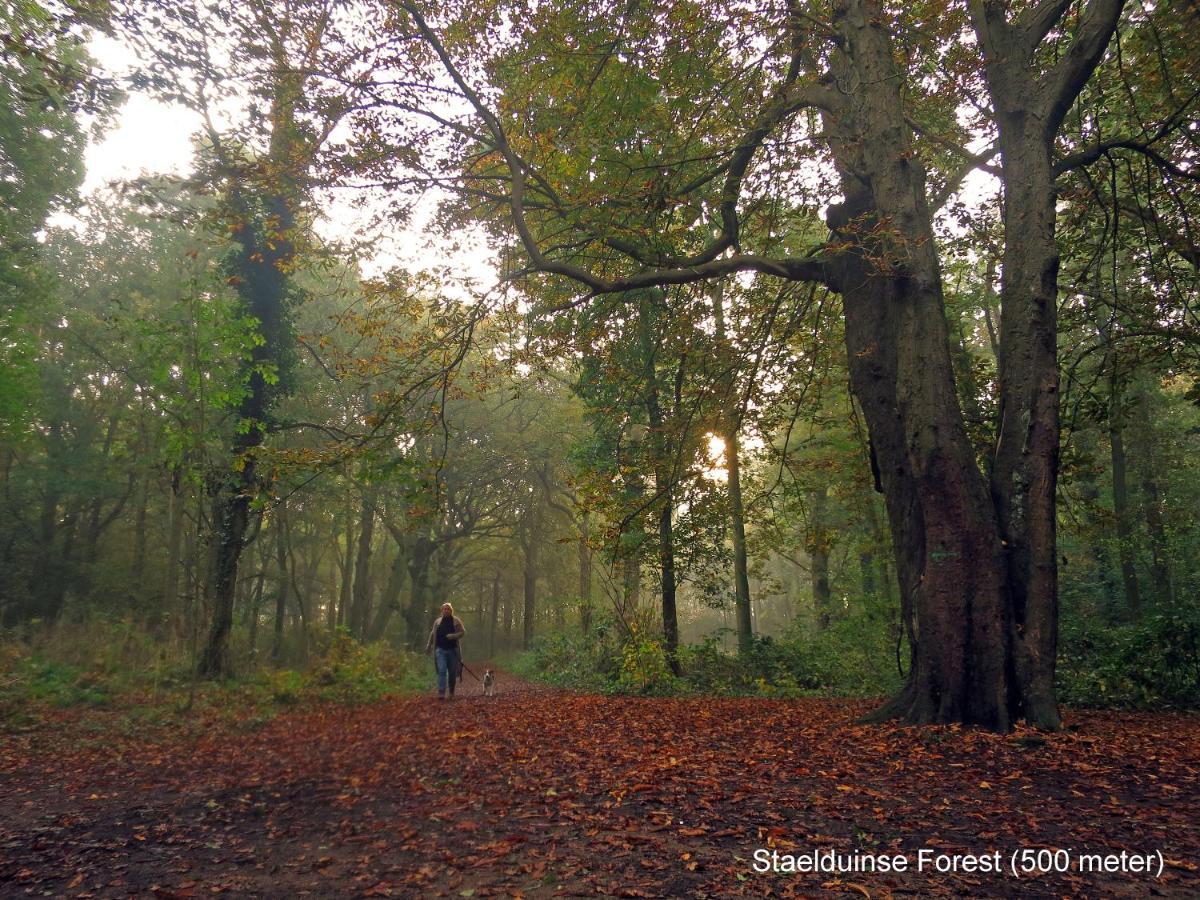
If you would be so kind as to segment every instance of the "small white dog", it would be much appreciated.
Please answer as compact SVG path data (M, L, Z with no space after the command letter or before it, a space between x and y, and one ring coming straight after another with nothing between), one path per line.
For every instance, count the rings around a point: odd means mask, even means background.
M490 668L485 670L482 681L484 696L490 697L494 695L495 674Z

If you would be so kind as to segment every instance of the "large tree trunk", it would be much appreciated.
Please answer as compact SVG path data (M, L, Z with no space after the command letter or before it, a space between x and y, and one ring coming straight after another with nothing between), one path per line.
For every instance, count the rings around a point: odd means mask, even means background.
M208 637L198 662L198 672L203 677L221 677L229 674L228 641L233 621L238 565L245 542L251 503L257 489L255 458L248 452L262 440L260 436L253 439L252 445L243 448L247 453L240 471L234 473L216 488L212 509L213 537L215 545L211 550L207 589L212 601L212 618Z
M966 433L956 393L923 168L913 149L900 92L901 79L879 7L868 0L845 0L834 20L845 44L833 61L837 79L857 87L846 114L828 120L846 202L829 210L830 226L849 246L832 260L832 281L843 297L851 385L867 420L886 498L901 587L903 617L909 631L914 663L903 691L875 715L915 722L965 722L1001 730L1010 727L1011 657L1007 578L994 512Z
M991 487L1008 562L1018 697L1015 712L1039 727L1056 728L1060 725L1054 682L1057 647L1058 609L1055 507L1059 449L1059 378L1057 360L1056 298L1059 254L1054 235L1055 194L1048 147L1031 136L1008 140L1003 126L1001 143L1005 169L1012 173L1006 180L1004 201L1005 241L1001 287L999 382L999 426L993 459Z
M212 605L212 621L207 641L197 665L201 676L221 677L229 671L227 645L232 623L238 564L244 547L251 503L260 489L255 456L266 436L265 428L276 399L287 390L288 357L285 351L290 340L287 303L288 279L295 259L295 211L299 203L301 170L311 151L295 122L306 73L297 70L287 58L282 44L277 39L272 46L276 67L274 83L269 85L271 130L266 155L254 165L241 169L242 161L224 160L231 168L238 167L228 188L226 225L237 247L232 279L261 341L255 344L243 369L248 388L237 409L239 428L233 443L229 469L215 484L213 505L214 547L208 584ZM275 375L268 383L268 371Z
M1044 71L1037 47L1065 13L1069 4L1040 4L1009 22L1006 5L973 0L969 10L983 54L1003 167L1004 250L1000 300L999 424L990 485L1003 543L1009 583L1015 684L1013 712L1037 727L1057 728L1060 724L1055 692L1058 616L1056 528L1056 492L1059 452L1059 377L1057 361L1057 283L1060 257L1056 240L1057 197L1052 159L1055 137L1066 114L1101 59L1117 25L1125 0L1089 0L1080 15L1069 49Z

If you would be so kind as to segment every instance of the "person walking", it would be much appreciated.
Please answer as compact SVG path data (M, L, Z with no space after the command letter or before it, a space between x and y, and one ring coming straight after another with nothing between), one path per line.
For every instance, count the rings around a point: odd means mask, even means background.
M452 606L449 602L442 604L440 616L435 622L427 643L426 652L434 652L439 700L446 700L448 684L450 698L454 697L456 683L461 674L462 663L460 641L465 634L465 628L461 620L454 615Z

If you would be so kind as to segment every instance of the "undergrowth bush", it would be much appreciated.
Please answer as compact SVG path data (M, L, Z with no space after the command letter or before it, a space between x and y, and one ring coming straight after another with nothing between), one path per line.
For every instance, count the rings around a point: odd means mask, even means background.
M518 674L553 685L591 692L634 694L687 694L797 696L816 694L879 695L894 691L901 679L894 665L894 648L884 625L856 620L838 621L814 636L797 631L779 638L755 637L749 654L743 656L722 648L723 633L714 634L699 643L680 647L681 678L671 674L661 639L635 625L623 630L610 621L601 621L589 636L556 633L535 640L532 650L514 659L512 667Z
M0 723L19 724L30 722L30 711L40 706L91 708L117 706L134 711L138 721L155 721L159 706L190 707L194 702L231 708L283 706L314 700L354 703L369 702L387 696L423 690L428 687L424 661L416 655L380 644L361 645L343 631L324 640L321 655L311 655L306 666L292 668L250 667L238 677L217 683L195 681L191 647L188 643L158 640L127 622L97 619L86 622L67 622L27 629L0 643Z
M1134 622L1112 623L1097 617L1064 616L1060 639L1059 698L1064 704L1087 707L1200 708L1200 611L1188 608L1151 610Z

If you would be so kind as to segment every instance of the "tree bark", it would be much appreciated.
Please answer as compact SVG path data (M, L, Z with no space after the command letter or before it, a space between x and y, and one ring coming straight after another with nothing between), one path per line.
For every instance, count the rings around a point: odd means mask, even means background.
M411 555L408 562L411 590L410 602L405 611L406 637L409 647L414 650L421 650L425 646L431 621L426 617L430 606L429 587L429 569L434 550L433 542L425 535L418 535L414 540Z
M522 646L525 651L531 649L534 633L534 618L536 610L536 588L538 553L537 535L529 535L522 541L523 557L522 582L523 588Z
M578 569L580 608L580 628L584 637L590 633L592 624L593 606L592 550L590 544L589 521L589 512L584 508L580 513L580 535L578 543Z
M644 292L639 303L640 339L642 355L644 398L649 426L649 439L653 460L656 500L658 506L658 539L661 602L665 653L668 665L675 675L679 676L678 646L679 640L673 523L674 501L674 482L671 471L670 449L666 438L664 417L661 403L657 362L658 306L663 300L662 291Z
M398 546L376 614L368 631L368 640L377 641L383 638L392 615L398 607L407 573L408 563L403 546Z
M1110 418L1110 440L1114 511L1118 545L1118 554L1127 611L1132 616L1136 616L1140 610L1141 600L1135 561L1135 550L1128 491L1126 457L1122 429L1120 421Z
M181 472L179 467L175 467L172 472L171 486L168 498L168 532L167 563L164 577L162 602L165 612L178 613L179 580L184 524L184 499L181 495Z
M831 281L843 296L851 386L866 416L885 494L901 583L902 609L915 662L903 691L874 715L877 719L897 716L911 723L964 722L1001 730L1010 727L1010 633L1006 574L994 513L967 436L957 398L923 167L913 149L900 92L901 79L879 7L869 0L840 2L834 22L844 43L832 62L838 82L857 86L845 114L827 119L846 201L829 212L830 226L849 246L832 260Z
M748 557L745 528L745 516L741 485L739 433L740 427L740 411L736 396L732 361L727 358L722 361L726 369L724 399L719 437L724 441L734 570L735 603L738 649L742 655L751 651L753 643L753 623L751 597L748 576ZM716 281L712 293L716 339L724 357L732 356L732 349L728 345L725 322L722 281Z
M330 616L330 631L345 624L352 597L354 553L354 515L352 501L348 499L346 506L343 531L336 543L338 551L336 557L340 575L340 585L336 599L331 607Z
M372 601L372 576L371 567L372 547L376 514L374 489L369 488L364 491L361 505L358 535L358 545L355 557L353 587L350 611L348 618L348 627L354 637L362 641L365 637Z
M1141 427L1135 430L1136 439L1135 454L1140 472L1141 489L1145 520L1150 543L1151 557L1151 581L1154 588L1155 602L1166 607L1173 607L1175 599L1170 561L1169 544L1162 509L1162 502L1157 479L1158 453L1154 432L1153 417L1149 394L1144 384L1139 384L1136 391L1137 407L1140 415Z
M491 589L490 621L488 633L488 656L489 660L493 658L495 654L496 633L500 600L500 577L497 573L493 578Z
M829 568L831 536L826 525L826 509L828 489L824 486L810 493L810 508L808 532L806 546L811 564L812 597L819 629L828 629L831 620L832 604L829 576Z
M274 66L269 116L271 128L265 156L249 167L241 157L221 160L233 172L227 190L227 225L236 247L232 278L260 339L252 348L242 374L247 375L247 390L237 409L239 427L232 444L230 466L224 475L212 483L214 542L208 585L212 606L212 623L197 668L203 677L219 677L229 673L227 645L231 627L239 561L244 548L251 504L260 490L256 455L266 436L267 421L278 397L287 392L289 328L288 300L289 274L295 259L296 210L302 194L301 177L314 149L297 125L296 116L302 102L305 74L291 63L279 32L270 36L269 52Z
M285 506L281 503L276 512L275 522L276 538L275 556L277 568L276 581L276 597L271 658L276 665L280 664L282 657L289 582L287 563L287 555L288 551L285 524Z
M1007 570L1014 669L1013 712L1037 727L1056 728L1061 724L1055 693L1058 617L1056 526L1056 492L1059 451L1059 377L1057 361L1057 283L1060 257L1056 240L1057 197L1052 156L1055 138L1066 114L1098 64L1116 28L1125 0L1087 0L1069 48L1043 73L1037 47L1065 13L1068 4L1036 4L1010 23L1006 5L971 0L969 7L975 34L984 53L986 81L992 104L1002 162L1004 242L1000 299L999 424L992 460L991 493L997 514Z

